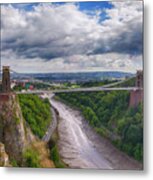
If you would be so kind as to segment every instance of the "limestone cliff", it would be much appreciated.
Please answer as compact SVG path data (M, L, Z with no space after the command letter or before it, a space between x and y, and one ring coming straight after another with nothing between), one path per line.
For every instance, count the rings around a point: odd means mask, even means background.
M10 166L9 162L9 158L5 150L5 145L0 142L0 166L3 166L7 167L5 166L9 167Z
M41 141L41 140L34 136L30 128L23 118L22 113L19 102L18 97L16 94L12 93L4 94L6 93L0 93L0 166L10 166L10 164L14 162L18 166L25 166L32 167L25 164L25 160L24 157L25 153L29 148L31 149L38 154L39 154L39 161L40 167L44 167L48 168L55 167L53 162L50 159L50 155L48 147L46 143Z
M4 145L5 143L5 148L8 155L13 159L14 159L19 162L21 161L22 154L27 144L30 139L26 129L25 124L19 104L17 96L15 94L11 93L12 94L0 94L0 140Z

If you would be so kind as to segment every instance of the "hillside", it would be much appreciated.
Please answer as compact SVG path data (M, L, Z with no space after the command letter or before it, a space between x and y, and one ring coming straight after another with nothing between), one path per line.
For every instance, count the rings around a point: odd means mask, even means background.
M12 74L12 77L16 79L25 79L33 77L33 78L45 81L54 82L69 82L73 81L78 82L84 82L99 81L107 79L111 80L112 79L118 79L128 77L133 77L134 74L130 73L114 71L104 71L100 72L100 71L98 72L81 72L65 73L59 72L61 73L46 73L26 74Z

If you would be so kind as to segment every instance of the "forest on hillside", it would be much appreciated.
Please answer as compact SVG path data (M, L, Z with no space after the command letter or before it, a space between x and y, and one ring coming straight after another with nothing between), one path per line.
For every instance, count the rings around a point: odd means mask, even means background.
M19 96L19 100L22 111L23 116L26 121L29 125L34 134L41 138L43 137L51 121L52 116L51 113L50 107L50 103L48 99L41 99L39 96L31 94L22 94L20 95Z
M143 105L139 104L137 108L129 108L129 95L130 95L128 91L112 91L110 92L93 92L87 93L83 92L63 93L59 93L56 98L61 100L72 107L80 110L85 118L94 129L96 132L112 141L112 143L120 149L125 152L130 156L134 157L136 160L143 161Z

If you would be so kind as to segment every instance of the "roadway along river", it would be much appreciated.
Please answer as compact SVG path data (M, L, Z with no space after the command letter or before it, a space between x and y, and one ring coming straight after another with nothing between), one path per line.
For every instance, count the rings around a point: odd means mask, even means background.
M109 169L140 169L143 167L138 162L130 158L123 153L119 151L113 146L109 142L108 140L104 139L103 139L94 132L89 126L78 111L72 109L63 103L55 100L52 97L51 102L52 106L58 110L59 114L58 132L59 134L59 151L62 158L64 162L70 166L72 168L86 168Z

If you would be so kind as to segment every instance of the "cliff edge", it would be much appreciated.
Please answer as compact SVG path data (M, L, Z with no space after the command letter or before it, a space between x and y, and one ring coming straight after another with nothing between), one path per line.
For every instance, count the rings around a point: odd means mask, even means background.
M1 93L0 96L0 166L10 166L33 167L55 167L53 162L50 159L50 155L47 144L43 142L39 139L33 135L29 126L24 119L22 115L22 113L19 102L18 97L15 93ZM31 156L33 155L34 157L38 162L39 165L35 164ZM29 164L29 158L31 163L32 161L33 163L34 164ZM38 157L35 157L36 153Z
M21 161L22 154L28 142L27 140L26 131L25 125L21 110L19 104L18 99L16 95L12 93L8 93L10 94L0 94L0 143L1 141L4 145L5 143L5 148L8 155L13 159L18 160L16 161Z

